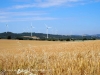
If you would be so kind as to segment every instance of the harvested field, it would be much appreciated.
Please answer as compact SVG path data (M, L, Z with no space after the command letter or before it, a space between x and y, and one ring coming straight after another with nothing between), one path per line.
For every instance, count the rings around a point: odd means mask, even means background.
M40 41L27 41L9 40L0 40L0 70L1 70L0 75L1 75L1 73L5 73L5 75L100 75L100 42L99 40L93 41L84 41L77 42L79 41L73 42L60 42Z

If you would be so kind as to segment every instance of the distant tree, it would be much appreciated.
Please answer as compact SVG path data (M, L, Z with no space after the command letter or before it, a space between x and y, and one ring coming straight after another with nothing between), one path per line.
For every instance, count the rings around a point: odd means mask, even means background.
M52 39L50 38L48 38L47 41L52 41Z
M43 38L40 38L40 40L44 40L43 41L47 39Z
M83 40L87 40L87 38L83 38L82 40L85 41Z
M54 38L53 37L52 41L58 41L58 39Z
M75 41L75 39L73 38L70 40Z
M60 41L64 41L64 39L59 39Z
M92 40L96 40L96 38L92 38Z
M16 39L20 40L24 40L23 37L17 37Z
M69 37L68 39L67 37L66 41L70 41Z
M7 39L11 39L11 36L8 36Z
M33 38L29 38L29 40L33 40Z

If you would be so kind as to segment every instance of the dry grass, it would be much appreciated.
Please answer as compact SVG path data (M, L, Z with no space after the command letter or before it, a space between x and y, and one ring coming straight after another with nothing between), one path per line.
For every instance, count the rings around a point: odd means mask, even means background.
M95 41L76 42L56 42L38 41L27 41L7 40L0 40L0 70L7 75L100 75L100 42L99 40ZM24 71L19 74L16 73L19 72L21 71L19 70ZM1 72L0 74L1 75Z

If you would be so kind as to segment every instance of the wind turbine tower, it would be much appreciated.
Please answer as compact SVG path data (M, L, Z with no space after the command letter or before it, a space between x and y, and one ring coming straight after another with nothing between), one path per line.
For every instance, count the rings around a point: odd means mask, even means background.
M32 26L32 22L31 24L31 38L32 36L32 29L36 27L34 27Z
M59 34L58 33L58 31L55 27L55 35Z
M6 24L6 34L8 31L8 24Z
M48 38L48 29L52 27L49 27L45 24L47 31L47 40Z

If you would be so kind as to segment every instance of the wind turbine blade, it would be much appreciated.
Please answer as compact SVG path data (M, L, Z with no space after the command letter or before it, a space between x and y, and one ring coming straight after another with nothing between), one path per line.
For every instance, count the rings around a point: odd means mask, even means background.
M45 23L46 28L48 28L48 27Z
M31 23L31 28L36 28L32 25Z
M32 28L36 28L34 27L32 26Z
M49 27L47 28L51 28L53 27Z
M6 24L6 27L8 27L8 24Z
M36 28L32 26L31 26L31 28Z

